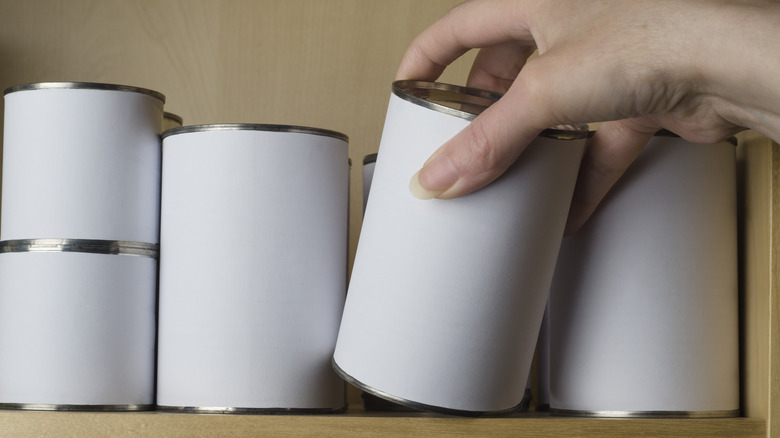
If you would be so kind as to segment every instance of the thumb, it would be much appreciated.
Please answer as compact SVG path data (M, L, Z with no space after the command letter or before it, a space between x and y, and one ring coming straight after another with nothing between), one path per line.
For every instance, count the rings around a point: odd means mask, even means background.
M518 87L513 87L509 92L472 121L469 125L438 149L412 178L410 182L410 192L419 199L446 199L458 197L475 191L487 185L505 172L534 138L547 127L547 123L539 119L539 114L529 110L529 105L523 105L522 96L515 96Z

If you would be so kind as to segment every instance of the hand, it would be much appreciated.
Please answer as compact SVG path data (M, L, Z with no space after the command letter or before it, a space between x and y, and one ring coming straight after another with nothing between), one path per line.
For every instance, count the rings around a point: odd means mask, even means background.
M568 0L473 0L457 6L416 38L404 55L396 79L435 80L451 62L470 49L479 48L466 85L506 94L462 131L433 154L409 184L417 197L446 199L464 195L485 186L503 173L542 130L557 125L605 121L587 144L566 228L568 234L578 229L656 131L662 127L696 143L714 143L748 127L776 140L780 139L780 82L774 73L780 70L780 37L780 3L769 1L666 0L604 1ZM539 55L528 60L536 49Z

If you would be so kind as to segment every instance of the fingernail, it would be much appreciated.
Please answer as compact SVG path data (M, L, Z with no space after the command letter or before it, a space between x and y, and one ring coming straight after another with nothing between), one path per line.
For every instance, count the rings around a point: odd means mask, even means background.
M416 173L410 180L409 189L412 195L419 199L426 200L436 198L455 184L459 177L458 172L452 164L450 160L444 155L438 155L424 165L422 169Z

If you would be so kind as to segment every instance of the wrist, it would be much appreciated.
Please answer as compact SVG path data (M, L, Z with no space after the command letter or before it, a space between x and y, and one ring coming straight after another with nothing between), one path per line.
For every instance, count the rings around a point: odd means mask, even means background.
M698 90L720 117L735 125L752 129L780 142L780 113L777 106L780 101L780 82L777 78L780 71L780 48L775 37L780 26L780 2L771 1L763 2L741 2L718 3L702 21L708 23L708 28L700 34L702 39L697 46L705 49L693 52L697 55L692 60L694 69L700 72L701 80Z

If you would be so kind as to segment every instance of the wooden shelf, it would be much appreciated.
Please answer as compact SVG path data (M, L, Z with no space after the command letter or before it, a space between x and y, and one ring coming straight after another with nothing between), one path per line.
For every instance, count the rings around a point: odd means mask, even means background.
M747 418L719 419L620 419L564 418L532 413L499 418L457 418L426 414L401 414L355 411L325 416L172 414L156 412L130 413L22 412L5 411L0 414L3 435L18 437L40 437L44 436L75 437L121 436L166 438L207 436L212 437L261 436L376 437L406 436L445 437L472 436L511 437L557 437L568 436L591 437L660 436L677 437L767 437L767 421Z

